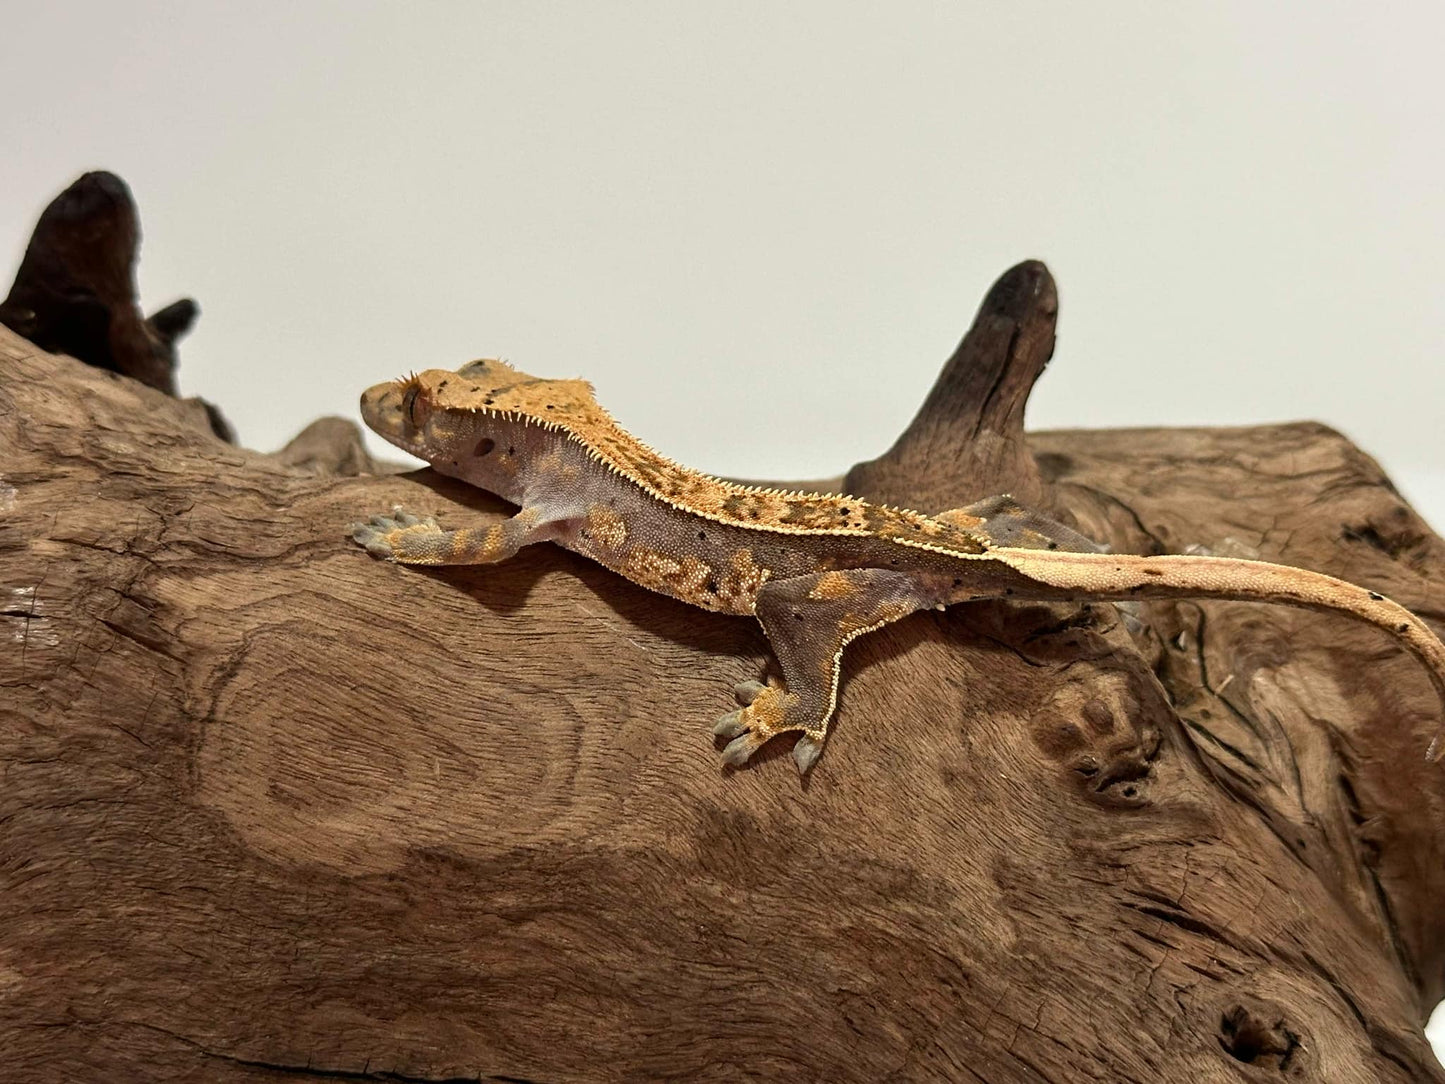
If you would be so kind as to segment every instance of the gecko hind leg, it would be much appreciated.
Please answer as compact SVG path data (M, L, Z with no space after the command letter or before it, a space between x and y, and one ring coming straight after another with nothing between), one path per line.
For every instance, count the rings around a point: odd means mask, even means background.
M388 514L372 516L368 522L351 524L350 537L375 557L405 564L430 565L457 565L494 563L512 557L523 546L557 537L563 521L547 520L539 509L525 507L509 519L486 527L443 530L433 517L419 518L397 506Z
M716 735L730 740L723 751L724 762L739 767L771 738L790 731L801 732L792 752L799 771L806 774L821 753L835 706L843 649L852 639L935 603L908 574L878 569L855 569L820 573L767 582L759 592L754 610L777 658L784 679L781 684L743 683L734 692L743 707L721 718L713 729Z

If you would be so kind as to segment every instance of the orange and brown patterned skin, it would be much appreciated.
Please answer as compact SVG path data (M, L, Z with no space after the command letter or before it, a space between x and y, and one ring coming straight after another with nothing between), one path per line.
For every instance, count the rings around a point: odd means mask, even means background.
M719 720L714 733L729 739L723 760L739 766L776 734L797 731L793 757L805 773L819 757L835 707L842 650L853 639L916 611L984 598L1055 601L1215 598L1255 600L1344 613L1389 631L1421 659L1445 702L1445 646L1419 618L1374 592L1319 573L1261 562L1203 556L1109 555L1075 532L1000 497L934 515L873 505L849 496L763 489L726 482L672 463L627 433L597 403L586 381L534 378L498 361L483 360L452 371L432 370L372 387L361 396L362 417L383 437L447 473L519 505L518 514L496 526L449 530L398 510L352 526L352 537L375 556L406 564L470 564L502 561L526 545L548 540L580 553L648 589L706 609L758 618L781 665L782 684L745 683L734 690L742 707Z

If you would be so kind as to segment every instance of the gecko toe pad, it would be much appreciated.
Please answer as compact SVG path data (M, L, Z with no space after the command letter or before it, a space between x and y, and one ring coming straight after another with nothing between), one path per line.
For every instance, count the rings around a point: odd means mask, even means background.
M723 760L726 765L736 768L742 767L767 739L759 736L756 732L744 732L736 737L725 746L722 753Z
M734 695L738 703L744 706L750 705L768 686L762 682L754 680L747 680L734 686Z
M792 750L792 755L800 775L806 775L816 762L822 751L824 743L821 738L815 738L805 733L798 738Z
M733 739L747 731L747 724L742 721L744 711L738 710L721 717L715 725L713 732L715 736L729 739Z

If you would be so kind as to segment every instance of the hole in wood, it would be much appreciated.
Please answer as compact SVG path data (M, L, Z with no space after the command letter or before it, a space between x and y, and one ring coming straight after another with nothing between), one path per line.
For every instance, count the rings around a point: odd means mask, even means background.
M1284 1071L1288 1070L1299 1046L1299 1037L1286 1027L1281 1017L1271 1021L1242 1005L1235 1004L1222 1015L1220 1027L1220 1042L1225 1051L1238 1061L1262 1067Z

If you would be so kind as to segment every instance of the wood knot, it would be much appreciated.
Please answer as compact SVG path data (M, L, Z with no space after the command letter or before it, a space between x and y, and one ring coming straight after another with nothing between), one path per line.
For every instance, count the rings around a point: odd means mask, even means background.
M1255 1066L1293 1075L1299 1071L1300 1038L1286 1023L1282 1015L1272 1011L1267 1014L1235 1003L1222 1013L1219 1035L1221 1046L1233 1059Z
M1161 745L1161 729L1126 671L1106 671L1085 682L1072 682L1059 690L1033 721L1031 734L1041 752L1069 770L1085 797L1097 803L1111 806L1138 807L1148 802L1154 762Z

